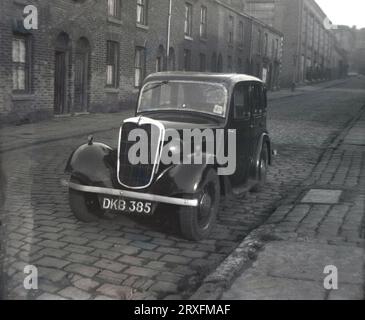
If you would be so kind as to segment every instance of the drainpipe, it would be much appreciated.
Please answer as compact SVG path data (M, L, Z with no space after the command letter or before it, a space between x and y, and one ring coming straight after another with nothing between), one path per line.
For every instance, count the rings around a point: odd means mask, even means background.
M297 43L296 52L293 57L294 68L292 84L292 87L296 88L295 87L297 81L297 77L300 73L299 71L301 55L300 48L301 50L302 34L301 32L302 28L302 22L303 16L302 18L304 4L303 0L299 1L298 11L299 9L298 15L299 17L297 37Z
M251 28L250 33L251 33L250 40L250 52L249 57L250 69L249 71L252 76L254 74L253 69L253 49L254 39L253 41L254 33L254 29L253 20L251 17L250 19Z
M171 33L171 29L172 11L172 0L169 0L169 4L168 21L167 36L166 53L166 71L168 68L169 59L170 53L170 49Z

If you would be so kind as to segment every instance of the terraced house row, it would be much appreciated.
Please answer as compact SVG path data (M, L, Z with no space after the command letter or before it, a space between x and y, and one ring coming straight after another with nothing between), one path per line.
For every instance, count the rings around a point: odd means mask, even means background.
M134 106L138 91L145 76L156 71L171 70L228 72L235 72L252 74L262 78L270 89L279 87L283 37L279 31L246 14L246 2L242 0L47 0L30 1L26 0L1 0L0 6L0 121L20 122L37 120L63 114L101 111L106 112L126 109ZM37 8L38 20L38 29L30 30L24 27L24 7L31 4Z
M290 86L293 82L302 84L315 81L340 78L347 75L349 64L348 52L343 48L336 38L336 30L339 28L333 24L315 0L247 0L247 12L264 22L282 32L285 39L283 49L283 66L281 80L281 84L286 87Z

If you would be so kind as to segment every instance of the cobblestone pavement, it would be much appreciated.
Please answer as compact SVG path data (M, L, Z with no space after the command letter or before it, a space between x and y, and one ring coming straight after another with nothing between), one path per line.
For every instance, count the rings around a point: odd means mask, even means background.
M264 222L275 210L286 195L300 186L303 179L307 178L317 162L324 148L343 128L361 108L365 100L365 79L351 79L342 85L305 94L300 96L277 99L270 104L269 119L269 128L279 154L270 172L268 184L262 193L248 194L246 198L229 201L221 206L217 225L210 239L195 243L183 240L179 236L174 210L161 211L153 220L133 220L124 216L88 224L77 222L68 209L67 191L61 187L59 181L64 176L63 171L68 156L74 148L85 141L84 137L76 137L10 151L0 154L3 170L7 178L5 203L2 212L5 237L4 242L5 254L6 296L10 299L164 299L180 299L189 297L199 285L202 278L222 261L250 231ZM29 291L23 288L24 266L30 264L37 266L39 271L39 290ZM96 139L116 146L117 130L97 134Z
M363 300L365 285L365 236L364 232L365 214L365 111L361 117L343 138L339 144L335 144L327 150L311 174L303 183L299 193L293 193L285 201L273 214L262 228L274 226L272 236L277 240L266 245L251 268L244 271L234 282L231 288L223 294L223 299L328 299L333 300L356 299ZM324 279L328 275L324 273L324 268L329 265L337 267L338 275L338 288L334 290L324 289ZM321 198L308 198L307 194L309 189L338 191L342 192L339 198L326 196L327 192Z

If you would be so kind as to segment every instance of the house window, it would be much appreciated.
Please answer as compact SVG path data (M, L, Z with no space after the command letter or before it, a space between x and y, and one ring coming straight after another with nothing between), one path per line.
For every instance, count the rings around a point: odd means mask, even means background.
M185 36L190 37L192 36L192 6L190 3L186 3L185 6L185 23L184 28Z
M201 38L207 38L207 7L203 6L201 8L201 15L200 30L200 34Z
M205 54L200 54L200 70L201 72L205 72L206 70L206 58Z
M145 74L145 48L141 47L137 47L135 53L135 87L140 87L144 78Z
M239 42L240 46L243 46L244 44L244 25L242 21L240 21L239 24Z
M13 90L19 92L30 92L30 65L29 44L26 37L17 36L13 38L12 51L13 75Z
M191 51L187 49L185 49L184 52L184 65L183 67L184 71L189 71L191 68Z
M149 0L137 0L137 23L143 25L147 25L147 16L148 8L147 1Z
M234 34L234 20L233 16L229 16L229 27L228 42L231 44L233 44Z
M108 6L108 15L112 17L119 18L120 16L120 4L121 0L107 0Z
M107 41L107 86L110 87L117 88L119 84L119 45L117 42L111 41Z

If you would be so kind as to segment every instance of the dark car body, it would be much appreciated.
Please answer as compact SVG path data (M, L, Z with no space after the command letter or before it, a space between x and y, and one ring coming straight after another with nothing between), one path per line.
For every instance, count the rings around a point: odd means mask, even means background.
M186 216L190 214L193 220L203 207L210 212L217 211L217 203L213 202L223 196L239 195L264 183L267 165L271 163L272 147L266 125L267 107L266 90L261 80L247 75L237 74L220 74L177 72L165 72L151 75L146 78L142 87L135 117L124 121L120 131L118 149L114 149L104 144L95 142L90 138L88 143L77 148L70 157L65 170L71 175L70 182L63 183L73 192L73 196L83 196L84 201L88 204L86 209L90 211L96 206L101 206L100 196L147 201L152 203L152 210L145 210L151 215L160 202L184 208L182 225L187 224L186 228L192 228L190 220L186 222ZM220 165L215 163L163 165L158 161L150 165L132 165L127 162L126 151L129 147L126 137L132 129L142 127L151 130L152 125L160 129L164 134L173 128L180 133L183 129L205 129L230 131L235 130L236 136L236 169L233 175L213 177ZM162 109L141 110L142 101L148 94L146 88L156 89L170 83L196 85L213 84L225 93L225 108L215 105L212 112L199 112L189 109L184 103L182 108L176 110ZM197 240L207 236L207 227L196 222L193 228L202 230L194 235L184 231L185 236ZM81 220L90 221L74 211L79 211L77 201L72 197L71 209ZM106 198L103 203L112 204L118 212L117 202ZM158 145L155 154L161 156L160 145ZM214 157L217 155L204 153L204 157ZM98 216L104 210L96 210ZM215 190L207 192L204 188ZM119 205L126 205L123 200ZM203 192L210 193L208 197ZM135 200L133 205L135 210ZM187 215L186 210L190 210Z

